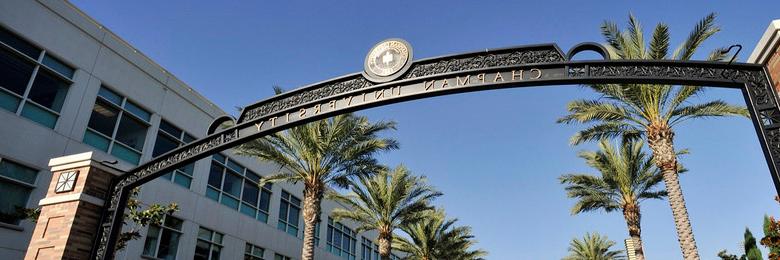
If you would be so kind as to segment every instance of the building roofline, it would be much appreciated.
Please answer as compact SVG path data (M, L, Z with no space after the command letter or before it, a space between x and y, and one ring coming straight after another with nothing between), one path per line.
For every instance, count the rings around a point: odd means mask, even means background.
M780 44L780 19L771 22L763 35L754 49L752 53L749 57L747 61L748 63L765 64L772 55L771 55L777 48L779 42Z
M151 67L143 66L138 66L141 64L133 64L142 71L158 81L166 88L170 89L186 99L188 93L209 107L200 108L206 113L216 117L222 114L228 114L221 108L195 90L188 84L171 73L166 69L122 38L67 0L63 0L64 6L74 12L78 16L59 14L63 19L68 20L76 27L81 29L100 43L110 49L116 46L124 46L128 51L114 50L119 56L123 56L126 60L132 64L138 61L146 62ZM105 37L96 37L96 35L89 32L95 32L96 30L102 32L121 45L112 44L108 44ZM51 6L57 2L38 0L38 2L49 8L53 12L58 13L58 10L64 10ZM136 56L141 59L136 59L124 57L126 55L131 55ZM71 21L77 17L84 19L84 22L76 21ZM89 24L94 25L96 28L82 28ZM159 70L154 72L146 70L150 67ZM197 103L192 104L199 107Z

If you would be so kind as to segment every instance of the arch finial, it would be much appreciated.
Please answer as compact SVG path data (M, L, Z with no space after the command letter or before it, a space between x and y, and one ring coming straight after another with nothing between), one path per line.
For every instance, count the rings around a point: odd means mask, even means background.
M207 135L210 135L217 131L221 124L228 122L233 122L235 125L235 118L231 116L227 115L223 115L219 117L218 117L211 122L207 130Z
M567 54L567 59L571 61L574 56L579 53L583 51L593 51L600 54L604 60L610 60L611 58L608 50L601 44L594 42L584 42L579 44L578 44L571 48Z

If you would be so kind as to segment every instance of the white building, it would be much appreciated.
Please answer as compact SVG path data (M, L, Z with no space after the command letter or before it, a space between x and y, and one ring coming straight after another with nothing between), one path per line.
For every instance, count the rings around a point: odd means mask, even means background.
M2 0L0 4L0 192L0 259L22 259L35 225L16 216L16 207L35 208L45 195L51 179L48 163L51 158L91 151L108 161L118 160L116 167L126 169L204 135L209 122L225 112L110 31L66 1L56 0ZM145 203L177 202L181 209L162 226L143 230L142 238L132 242L118 256L123 259L156 258L175 259L272 259L296 259L300 255L303 225L300 216L301 185L278 184L261 189L251 183L273 169L268 165L262 165L251 159L226 154L199 161L143 186L140 198ZM326 200L323 204L323 221L318 230L317 259L376 259L375 234L354 234L353 225L329 222L327 212L340 205Z

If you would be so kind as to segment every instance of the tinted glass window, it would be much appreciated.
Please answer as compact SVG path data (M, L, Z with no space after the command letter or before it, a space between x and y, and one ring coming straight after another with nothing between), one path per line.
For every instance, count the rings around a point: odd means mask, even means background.
M271 193L267 191L263 190L261 193L259 207L261 210L268 211L269 209L270 203L270 199Z
M208 184L218 188L221 187L222 180L223 168L220 166L212 163L210 172L209 177Z
M222 188L223 192L225 192L230 194L236 197L240 196L242 182L242 178L237 176L233 174L225 174L225 178L224 183Z
M181 136L182 132L179 128L176 127L164 120L161 120L159 128L169 134L177 138L177 139Z
M258 201L258 195L259 189L257 185L253 183L247 181L244 185L243 195L242 199L243 201L248 203L253 206L256 206Z
M118 109L113 107L105 102L101 100L97 100L92 112L89 123L88 124L89 128L93 129L109 137L111 137L116 123L119 111Z
M148 122L149 122L152 114L145 110L129 101L125 103L125 109L140 118Z
M98 93L99 96L117 105L121 105L122 101L123 98L121 96L114 92L105 88L101 87Z
M167 135L161 133L157 135L153 152L153 157L156 157L174 149L178 147L179 146L179 142L178 141L173 139Z
M42 63L53 70L69 78L72 78L74 73L74 69L60 61L60 60L50 56L48 54L43 57Z
M33 71L34 67L32 64L24 61L18 56L11 53L4 49L0 48L0 86L13 92L21 96L24 95L25 90Z
M0 163L0 175L7 177L30 184L34 184L37 176L37 170L15 163L11 162L7 160L2 160Z
M0 41L10 46L20 52L32 58L37 60L40 54L41 50L25 40L18 37L13 33L9 31L4 28L0 27Z
M67 92L68 84L61 79L53 75L49 72L39 70L33 84L28 97L35 102L57 112L61 111Z
M121 121L118 127L115 139L120 142L133 148L139 151L143 149L147 126L140 121L136 119L129 116L124 116Z

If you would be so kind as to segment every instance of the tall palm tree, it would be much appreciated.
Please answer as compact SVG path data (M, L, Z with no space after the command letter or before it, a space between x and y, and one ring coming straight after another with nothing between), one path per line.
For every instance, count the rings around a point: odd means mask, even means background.
M412 175L405 166L399 166L392 170L381 170L372 177L360 176L358 179L359 183L351 186L351 193L344 195L330 193L329 197L346 205L349 209L336 209L331 213L333 218L337 220L346 219L352 220L358 223L357 232L361 232L369 230L376 230L378 234L377 242L381 259L386 260L390 258L394 230L399 227L419 221L425 217L431 208L431 201L442 194L429 185L426 178Z
M567 260L615 260L626 259L622 254L622 250L610 250L611 247L615 245L614 241L609 240L606 236L602 236L597 233L587 233L581 240L576 238L571 241L568 250L570 254L562 259Z
M574 101L568 104L569 115L559 119L558 123L571 123L592 124L587 128L580 131L570 140L574 144L605 138L620 137L631 139L646 138L656 164L661 169L669 199L683 256L686 259L700 259L677 175L677 159L674 147L674 127L691 119L728 116L748 116L747 109L732 105L720 100L698 103L691 99L701 94L705 90L699 86L682 86L635 84L601 84L588 86L601 95L599 99ZM629 27L627 32L621 32L615 23L605 22L601 29L611 51L620 59L664 59L689 60L704 41L720 30L714 23L715 15L710 13L697 24L684 43L669 56L669 36L668 27L664 24L658 24L655 28L648 47L645 42L641 26L633 16L629 16ZM717 49L709 55L708 60L722 60L726 57L722 49Z
M401 228L408 236L411 240L405 238L397 235L393 244L393 248L408 254L405 259L410 260L471 260L482 259L488 252L481 250L471 250L471 248L476 242L469 226L455 226L456 219L446 219L446 215L443 210L430 211L426 218L418 222L402 226Z
M302 254L302 260L310 260L314 258L314 239L316 223L320 222L321 203L325 190L332 186L346 188L353 177L370 175L380 167L374 157L376 153L398 148L396 140L378 137L379 132L395 129L395 122L382 122L372 123L365 117L346 114L299 126L255 140L241 146L236 150L239 154L256 157L261 160L273 162L281 166L280 172L263 178L262 183L285 181L294 183L302 182L304 186L303 199L304 240Z
M641 220L640 201L647 199L663 199L666 195L665 191L656 189L663 177L658 168L654 166L651 158L642 151L643 141L624 142L617 150L608 140L604 139L599 142L599 151L583 151L579 155L591 167L599 171L600 176L585 174L572 174L564 175L559 178L560 182L567 185L566 189L568 197L579 199L570 211L574 214L585 212L603 210L607 212L621 210L628 228L629 235L635 243L635 254L638 260L645 260L641 237Z

